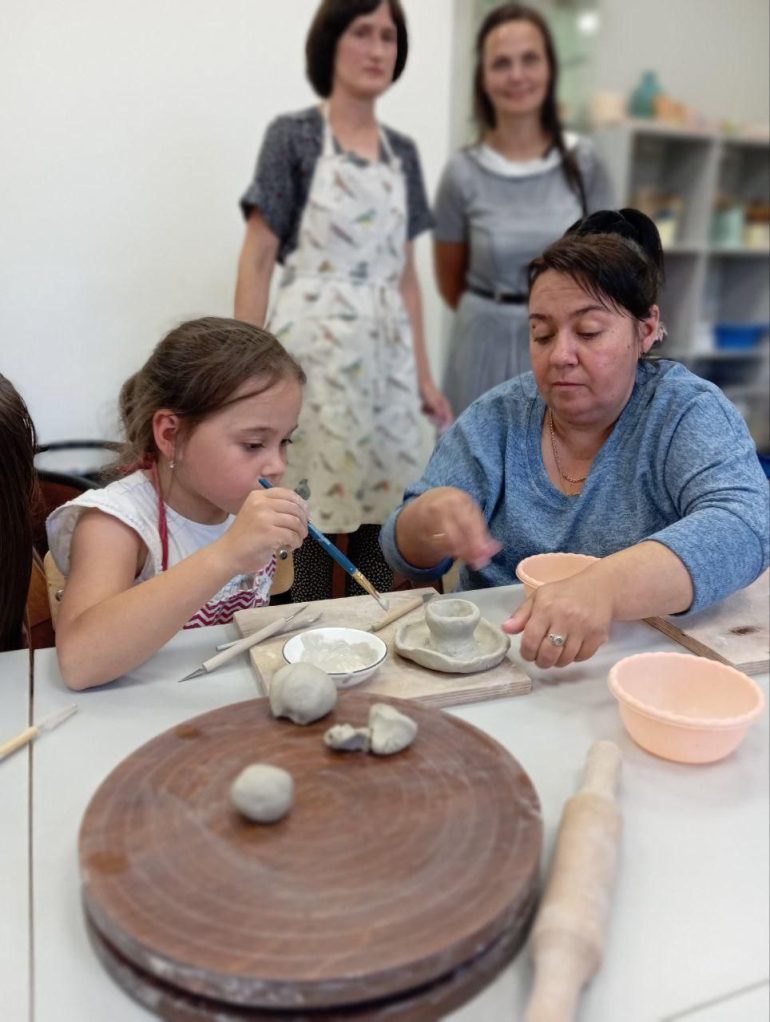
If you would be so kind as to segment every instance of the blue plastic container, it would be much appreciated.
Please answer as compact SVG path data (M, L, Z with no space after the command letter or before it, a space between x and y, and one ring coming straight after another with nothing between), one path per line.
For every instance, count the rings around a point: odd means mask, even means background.
M765 324L744 324L740 325L732 324L720 324L715 327L715 341L717 349L750 349L756 347L770 328Z

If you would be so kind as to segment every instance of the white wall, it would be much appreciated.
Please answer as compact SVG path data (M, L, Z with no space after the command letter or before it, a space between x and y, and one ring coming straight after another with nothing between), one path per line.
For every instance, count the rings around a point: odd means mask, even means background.
M272 116L316 101L304 78L304 37L318 0L232 0L218 5L206 0L135 0L129 5L93 0L4 0L0 49L0 140L0 369L26 396L42 440L115 435L114 404L121 381L142 364L151 347L173 323L198 314L230 315L242 224L236 201L249 181L262 132ZM382 119L417 139L431 195L449 148L449 87L451 68L451 12L447 0L407 0L411 50L406 72L381 105ZM431 282L429 240L418 242L418 259L425 292L429 342L435 355L442 314Z
M230 315L242 226L236 200L249 180L262 131L275 113L302 107L314 100L303 74L304 37L317 0L163 0L113 4L98 0L3 0L0 41L0 368L27 397L42 439L114 435L114 402L121 381L140 364L163 333L181 319L204 313ZM597 49L596 86L630 91L643 68L657 67L669 92L716 117L768 120L768 0L600 0L603 22ZM473 0L406 0L413 45L405 74L381 104L382 119L417 139L431 196L450 147L450 130L465 114L459 107L468 90L470 40L463 37ZM433 287L428 237L418 241L418 262L424 289L429 350L439 370L446 319Z

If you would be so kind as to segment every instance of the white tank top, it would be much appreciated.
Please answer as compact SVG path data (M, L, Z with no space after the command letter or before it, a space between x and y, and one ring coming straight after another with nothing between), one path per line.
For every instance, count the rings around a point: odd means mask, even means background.
M89 490L53 511L46 522L50 550L57 566L65 577L69 574L72 536L83 510L94 508L118 519L136 532L147 548L147 557L133 584L138 584L163 572L163 552L158 526L158 497L152 482L143 471L137 471L100 489ZM265 606L269 601L269 592L275 570L274 556L259 572L235 576L191 618L185 628L230 622L236 610ZM167 564L171 567L218 539L225 533L234 520L232 514L221 524L208 525L188 520L166 505L168 537Z

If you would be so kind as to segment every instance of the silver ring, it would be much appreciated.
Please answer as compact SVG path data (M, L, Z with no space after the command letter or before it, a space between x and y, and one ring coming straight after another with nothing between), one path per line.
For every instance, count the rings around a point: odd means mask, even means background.
M289 554L288 550L285 548L280 548L277 553L279 558L284 561L288 558Z
M554 646L559 647L563 647L566 641L566 637L560 634L554 633L549 633L548 638L549 642Z

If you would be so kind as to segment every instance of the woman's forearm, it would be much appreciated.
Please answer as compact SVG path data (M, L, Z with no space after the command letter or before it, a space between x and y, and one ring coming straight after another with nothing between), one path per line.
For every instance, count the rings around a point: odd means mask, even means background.
M434 242L434 268L437 286L440 294L450 309L455 310L458 306L464 290L469 258L469 246L464 243L456 243Z
M244 251L241 255L239 262L234 305L234 318L259 326L264 326L267 316L267 309L272 266L257 263Z
M279 240L256 208L250 215L239 259L235 294L234 313L235 318L259 326L264 326L267 315L270 283L278 252Z
M694 598L692 579L682 560L662 543L650 540L603 558L600 563L587 570L597 575L597 584L609 586L613 596L613 619L623 621L639 620L648 617L681 613L690 607Z
M113 596L73 616L68 615L66 586L57 632L57 650L62 677L70 688L79 690L112 681L143 663L175 635L202 606L234 576L233 567L225 562L215 544L211 544L163 573Z

